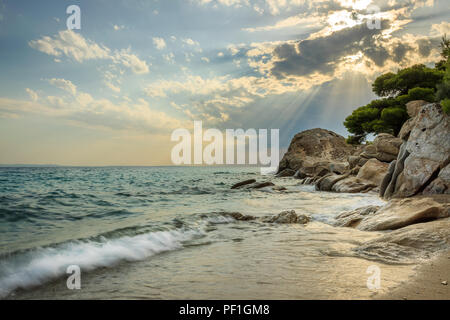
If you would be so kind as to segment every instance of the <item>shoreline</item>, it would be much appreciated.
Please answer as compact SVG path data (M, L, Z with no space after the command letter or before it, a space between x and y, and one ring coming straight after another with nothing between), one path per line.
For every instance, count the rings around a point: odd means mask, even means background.
M450 284L444 285L441 283L444 281L450 282L450 249L438 254L434 257L417 266L416 272L412 275L409 280L398 285L398 286L391 289L386 293L374 297L375 300L450 300Z

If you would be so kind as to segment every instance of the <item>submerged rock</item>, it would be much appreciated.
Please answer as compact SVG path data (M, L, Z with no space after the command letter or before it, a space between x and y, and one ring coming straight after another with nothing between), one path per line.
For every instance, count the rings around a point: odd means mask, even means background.
M367 216L376 212L380 207L380 206L371 205L369 206L362 207L351 211L347 211L342 213L335 217L336 221L334 224L335 226L344 227L355 227Z
M254 179L248 179L250 180L246 180L235 184L230 188L232 189L236 189L249 184L255 183L257 181Z
M254 185L250 186L250 188L255 189L259 189L270 186L275 186L275 184L269 181L268 182L264 182L258 183Z
M225 216L228 216L234 218L235 220L242 221L252 221L257 219L256 217L248 215L244 215L238 212L227 212L222 214Z
M309 222L311 218L306 215L302 214L297 215L295 211L293 210L289 210L291 211L284 211L277 215L272 217L267 217L263 219L263 222L274 223L285 224L289 224L296 223L305 224Z

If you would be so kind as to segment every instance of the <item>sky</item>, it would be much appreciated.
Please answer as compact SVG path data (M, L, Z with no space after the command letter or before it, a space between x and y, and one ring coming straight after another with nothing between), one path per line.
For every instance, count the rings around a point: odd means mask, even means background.
M320 127L332 130L344 136L349 135L342 123L352 110L371 101L375 96L371 91L371 82L382 73L419 63L433 66L439 59L439 40L444 33L450 34L450 8L448 0L150 0L64 0L44 1L0 0L0 164L48 164L97 166L104 165L170 165L171 148L177 143L170 141L171 132L179 128L193 129L193 120L203 121L203 128L234 129L280 129L280 147L287 148L293 135L303 130ZM81 30L68 30L66 22L70 15L65 12L69 5L78 5L81 12Z

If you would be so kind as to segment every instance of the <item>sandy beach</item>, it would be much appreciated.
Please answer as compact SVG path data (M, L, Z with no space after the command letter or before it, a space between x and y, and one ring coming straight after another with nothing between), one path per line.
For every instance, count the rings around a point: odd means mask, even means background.
M440 254L434 258L417 267L417 273L410 277L411 279L403 283L386 294L375 297L375 299L410 300L450 300L450 285L444 285L443 281L450 282L450 250Z

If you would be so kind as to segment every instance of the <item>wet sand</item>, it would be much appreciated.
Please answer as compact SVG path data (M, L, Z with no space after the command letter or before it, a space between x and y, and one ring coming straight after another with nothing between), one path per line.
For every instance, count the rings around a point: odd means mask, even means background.
M392 289L388 293L374 297L375 299L412 300L450 300L450 249L429 261L417 267L416 274L412 275L409 280ZM447 281L447 286L441 283Z

